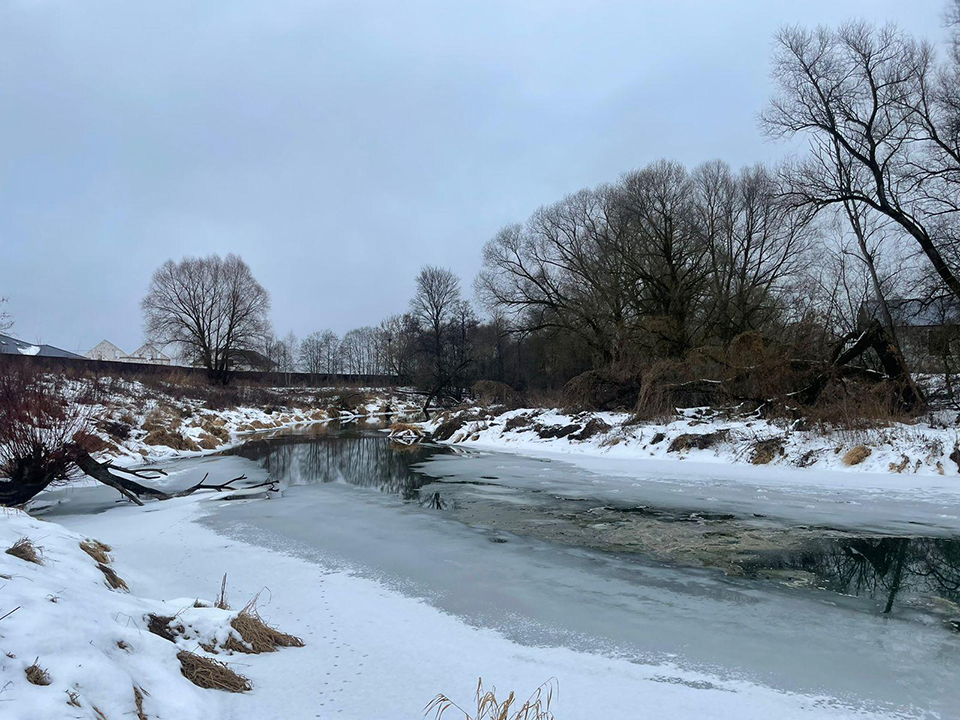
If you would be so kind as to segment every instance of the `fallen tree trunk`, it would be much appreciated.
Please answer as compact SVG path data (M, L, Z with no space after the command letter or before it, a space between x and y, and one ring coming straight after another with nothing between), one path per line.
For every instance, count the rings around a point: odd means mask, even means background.
M156 480L167 474L161 469L150 468L133 470L118 467L108 462L99 462L77 443L69 443L63 450L70 463L86 475L118 491L124 498L141 507L147 498L161 501L188 496L198 491L205 490L217 492L264 487L276 490L276 481L271 480L238 488L233 484L246 479L245 474L219 484L207 484L208 474L198 483L180 491L167 492L134 480ZM26 503L56 481L58 477L49 477L26 484L12 480L0 483L0 506L14 506Z
M841 374L849 363L863 355L867 350L872 349L877 353L884 371L884 375L893 383L897 395L895 399L901 410L908 413L915 411L923 405L924 400L913 379L899 350L879 321L874 319L867 328L858 334L851 334L842 339L833 352L828 368L822 372L806 387L787 396L804 405L812 405L817 401L831 378Z

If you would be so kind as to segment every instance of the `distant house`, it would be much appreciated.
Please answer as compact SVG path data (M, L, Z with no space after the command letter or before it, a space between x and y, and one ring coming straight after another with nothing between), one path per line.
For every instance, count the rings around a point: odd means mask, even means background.
M171 365L171 358L158 349L152 343L145 343L130 356L125 357L124 360L130 362L137 362L153 364L167 365Z
M923 372L935 372L943 369L943 360L951 351L951 343L960 340L960 304L952 298L925 299L896 297L887 299L887 303L902 353L911 369ZM871 299L861 306L859 317L861 327L865 327L868 322L875 318L886 324L879 302Z
M146 343L129 355L114 344L107 340L103 340L86 353L86 359L97 360L149 364L171 365L171 358L158 349L152 343Z
M85 354L86 359L96 360L119 361L126 355L121 349L112 343L104 339Z
M42 344L33 344L22 341L6 335L0 334L0 355L4 354L17 355L82 359L82 356L50 345Z

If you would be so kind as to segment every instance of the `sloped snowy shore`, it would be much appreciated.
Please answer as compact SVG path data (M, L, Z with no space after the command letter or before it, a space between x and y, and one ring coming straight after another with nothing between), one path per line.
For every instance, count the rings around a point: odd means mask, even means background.
M14 720L37 720L49 718L110 718L137 717L200 719L223 717L223 693L199 688L181 674L181 652L224 660L243 658L244 671L255 664L247 654L222 654L222 647L230 638L242 642L230 625L239 612L214 607L212 602L193 597L157 600L140 597L137 582L127 585L125 565L115 569L105 547L55 523L39 521L18 510L4 510L0 516L0 547L7 549L26 539L32 549L27 558L5 552L0 555L0 615L6 615L0 623L0 716ZM150 616L172 619L182 631L165 638L149 631ZM84 543L97 557L81 548ZM202 646L214 649L212 656Z
M580 456L626 460L693 461L703 463L767 466L785 468L902 475L904 485L916 485L916 476L953 477L960 489L960 430L951 417L941 422L894 423L887 427L857 431L799 429L797 425L750 417L730 417L706 408L685 409L673 422L634 422L628 413L606 412L569 413L553 409L529 408L492 413L476 409L455 410L437 416L421 426L441 442L509 451L564 453L572 460Z

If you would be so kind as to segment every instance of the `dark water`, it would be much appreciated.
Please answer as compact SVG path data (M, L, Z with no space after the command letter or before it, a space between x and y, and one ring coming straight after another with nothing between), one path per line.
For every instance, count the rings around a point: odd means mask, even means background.
M431 458L451 453L449 448L425 445L402 446L381 434L345 428L331 428L309 435L295 435L252 441L231 452L256 462L287 486L342 483L391 494L421 505L425 512L444 512L469 525L491 530L490 541L509 542L508 533L611 552L640 555L674 565L719 568L728 574L802 588L816 588L871 600L867 607L882 613L905 605L933 613L951 629L960 629L960 538L897 537L844 533L823 528L793 527L760 518L641 506L613 506L584 499L561 498L529 488L517 488L494 483L488 466L463 457L463 473L437 478L423 472ZM498 458L501 465L512 458Z

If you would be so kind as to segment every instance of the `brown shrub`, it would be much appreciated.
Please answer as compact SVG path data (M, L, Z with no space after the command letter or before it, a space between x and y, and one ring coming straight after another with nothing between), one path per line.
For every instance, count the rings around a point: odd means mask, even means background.
M33 663L25 669L27 681L34 685L43 686L47 686L51 684L52 680L48 671L38 665L39 657Z
M490 380L479 380L474 385L472 389L473 394L478 403L485 406L498 405L505 406L509 409L515 409L521 405L521 395L508 384Z
M729 434L729 430L724 429L715 432L702 434L683 434L676 437L671 443L668 449L669 452L677 452L686 451L692 449L706 449L712 447L722 440L726 439Z
M454 710L468 720L553 720L554 716L550 709L553 698L558 691L557 681L552 679L538 687L528 699L518 706L516 695L512 691L503 701L497 700L495 688L487 691L483 688L482 679L479 679L475 695L476 709L475 714L471 715L463 708L440 692L425 708L425 715L433 714L435 720L440 720L448 710Z
M5 552L9 555L13 556L25 561L39 565L43 565L41 557L41 548L35 546L29 538L25 537L21 537L9 548Z
M225 664L216 660L185 651L179 651L177 657L181 665L181 673L192 683L202 688L221 690L236 693L248 691L252 688L249 679L233 671Z
M52 484L67 482L73 463L71 439L89 426L90 410L67 400L64 377L48 378L29 366L14 364L0 358L0 477L6 478L0 502L6 505L16 505L24 503Z
M581 441L585 441L599 434L607 432L611 429L611 426L600 418L591 418L583 427L579 432L570 436L570 440Z
M433 432L432 438L440 442L448 440L459 430L466 424L467 420L463 416L457 415L444 420Z
M171 623L177 618L170 616L161 616L151 613L147 615L147 629L152 633L169 641L174 642L178 634L181 635L186 631L182 625L171 627Z
M894 422L909 422L911 418L900 412L895 405L895 394L889 382L865 383L847 379L842 382L838 379L829 382L815 405L806 410L806 416L814 427L823 432L828 432L834 429L861 431L885 427Z
M87 539L78 544L80 548L98 563L106 564L110 562L109 554L111 547L95 539Z
M147 720L147 716L144 711L143 706L143 702L144 696L150 696L144 689L134 685L133 691L138 720Z
M204 434L200 439L198 444L201 449L208 450L217 449L221 444L220 440L212 435L208 434Z
M532 424L532 419L529 415L521 414L511 418L506 421L505 426L505 431L511 431L523 428L529 428Z
M173 432L165 428L161 428L152 431L144 438L143 442L148 445L155 446L165 446L176 450L189 451L197 451L201 448L191 439L185 437L178 432Z
M609 369L590 370L573 378L565 385L563 393L563 403L565 407L576 410L610 410L625 409L635 405L640 391L640 380L636 375L630 374L621 375Z
M89 431L84 429L75 433L72 439L77 445L90 454L95 454L108 449L117 449L114 444Z
M213 419L204 419L201 424L202 429L207 433L215 437L224 442L228 441L230 437L230 433L225 426L225 422L220 418L215 418Z
M128 439L132 432L134 420L129 414L122 416L125 418L129 418L130 422L125 422L123 419L117 420L106 419L99 422L98 427L104 431L111 438L118 443Z
M851 466L860 464L872 454L872 450L868 447L864 445L857 445L849 450L843 457L842 461L844 465Z
M570 436L577 431L581 430L581 426L577 424L559 425L548 425L534 424L533 429L541 439L551 439L564 438Z

